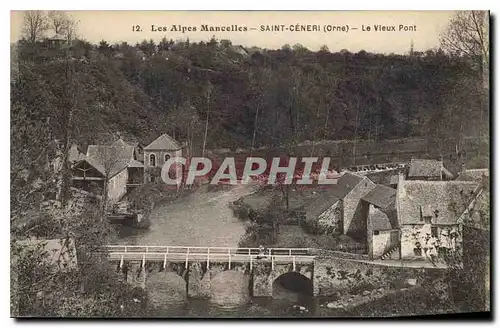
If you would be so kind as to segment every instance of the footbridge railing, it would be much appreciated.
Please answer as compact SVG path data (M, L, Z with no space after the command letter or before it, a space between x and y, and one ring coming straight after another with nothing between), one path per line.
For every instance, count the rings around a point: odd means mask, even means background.
M209 247L162 246L140 246L118 245L107 245L106 248L108 252L110 260L116 261L120 261L120 267L123 266L124 261L141 261L143 268L147 262L163 262L164 269L169 261L184 262L187 269L189 262L206 262L208 269L211 262L227 262L230 270L232 262L248 262L251 270L255 261L265 261L270 262L273 270L276 263L292 263L294 271L297 263L306 263L314 261L314 256L310 255L310 249L306 248L267 248L264 252L258 248Z

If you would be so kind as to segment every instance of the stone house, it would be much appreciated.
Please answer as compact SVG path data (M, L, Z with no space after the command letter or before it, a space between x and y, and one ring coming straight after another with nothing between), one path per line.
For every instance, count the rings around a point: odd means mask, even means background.
M365 217L361 207L361 199L370 191L375 188L375 184L367 177L358 175L349 172L345 172L332 189L332 195L341 200L342 216L342 233L351 237L359 241L366 241L366 217Z
M443 165L443 160L421 159L411 159L407 176L407 180L419 180L434 181L449 180L453 179L454 175L447 169Z
M367 244L368 254L370 259L392 259L399 258L400 241L399 238L400 231L397 219L396 202L396 190L392 188L379 184L362 198L362 210L367 220Z
M121 139L110 145L89 145L85 157L74 163L71 168L72 172L72 182L74 187L99 194L104 190L104 184L107 179L107 199L110 205L119 201L129 190L143 183L143 164L138 161L135 156L135 147L126 143Z
M375 188L375 184L371 180L366 177L347 172L338 179L337 183L306 208L306 220L311 221L316 220L318 226L330 233L337 234L345 234L357 241L361 242L365 242L367 233L366 214L362 212L361 200L368 192Z
M446 255L449 251L462 249L462 225L460 219L475 200L481 191L481 187L477 182L457 181L417 181L405 180L401 178L397 188L396 204L398 220L401 232L401 260L433 260Z
M176 140L166 134L163 134L157 138L143 149L144 154L145 182L159 182L161 178L160 175L162 166L168 159L182 156L183 146ZM178 179L178 185L182 180L182 168L178 165L174 172L170 177Z
M306 222L310 223L314 222L317 229L316 233L320 233L338 235L342 234L343 225L342 218L342 201L338 198L334 196L331 190L324 193L316 200L308 206L306 208Z

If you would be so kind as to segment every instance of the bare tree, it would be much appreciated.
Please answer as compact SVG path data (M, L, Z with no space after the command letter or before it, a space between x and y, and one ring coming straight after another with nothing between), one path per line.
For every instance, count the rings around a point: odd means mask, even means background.
M487 11L458 11L453 17L444 33L441 34L440 41L443 48L454 55L467 56L477 60L482 70L487 72L489 65L489 27L488 20L489 16Z
M213 89L213 85L209 82L206 92L207 110L205 125L205 130L204 134L202 152L202 156L206 155L205 154L206 143L207 139L208 129L209 118L211 107L211 98Z
M29 42L34 44L35 42L43 37L43 35L48 28L46 17L43 11L26 11L23 15L23 20L22 31L23 35Z
M48 16L47 14L48 19L48 23L49 27L53 29L55 33L65 36L69 42L75 38L77 23L70 14L63 11L49 11Z

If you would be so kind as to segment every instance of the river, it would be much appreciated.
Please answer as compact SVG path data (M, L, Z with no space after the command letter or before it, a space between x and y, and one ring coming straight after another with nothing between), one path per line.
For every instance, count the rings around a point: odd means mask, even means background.
M130 245L193 246L225 246L235 247L244 233L244 223L236 218L229 207L229 203L258 189L258 185L225 186L222 190L208 192L206 186L193 193L180 198L172 202L159 205L153 211L150 216L151 226L147 229L138 229L117 225L118 235L117 243ZM249 298L248 293L248 281L212 281L212 291L217 290L211 300L203 300L185 299L185 284L182 279L174 274L166 274L148 278L146 288L157 308L153 315L160 317L276 317L297 315L289 311L293 304L309 304L310 300L302 301L304 296L279 287L275 299L265 299Z

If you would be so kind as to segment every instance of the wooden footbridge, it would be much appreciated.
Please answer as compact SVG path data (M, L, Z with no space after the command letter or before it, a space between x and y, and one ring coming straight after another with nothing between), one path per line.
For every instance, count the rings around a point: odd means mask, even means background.
M120 267L123 266L124 261L141 261L143 268L147 262L163 262L163 268L165 268L168 262L184 262L187 269L189 262L206 262L208 269L211 262L223 262L228 263L230 270L232 262L239 262L250 263L250 269L256 261L265 261L270 262L273 270L275 264L292 263L295 270L295 264L304 263L310 263L314 261L314 256L310 255L310 250L306 248L267 248L264 252L258 248L207 247L164 246L140 246L118 245L107 245L106 248L109 255L109 259L113 261L120 261Z

